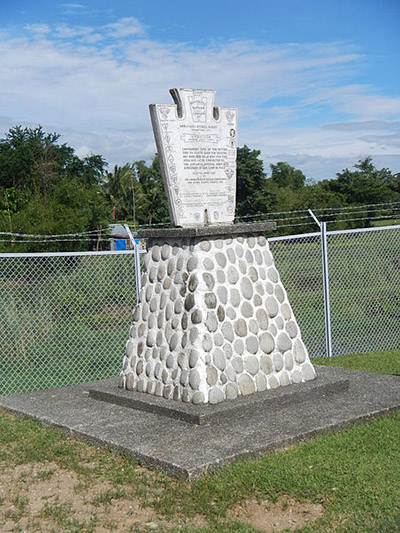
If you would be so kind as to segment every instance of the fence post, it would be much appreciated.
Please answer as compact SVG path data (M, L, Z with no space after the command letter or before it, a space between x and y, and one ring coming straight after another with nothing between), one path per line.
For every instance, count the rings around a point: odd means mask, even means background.
M127 232L133 248L134 252L135 274L136 296L136 303L139 299L139 295L141 287L141 280L140 257L139 248L128 225L126 223L124 226Z
M323 282L324 300L324 314L325 330L326 350L326 354L328 357L332 357L331 323L330 308L329 285L328 260L327 238L326 229L326 222L320 222L310 208L308 211L320 228L321 232L322 265Z

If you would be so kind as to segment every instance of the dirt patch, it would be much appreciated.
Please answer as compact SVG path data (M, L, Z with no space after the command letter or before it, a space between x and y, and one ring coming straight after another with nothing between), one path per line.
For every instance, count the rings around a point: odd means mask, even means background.
M61 469L54 463L24 465L13 468L4 468L4 462L0 485L0 528L1 532L21 531L65 531L78 529L84 531L92 527L95 533L132 530L139 531L160 530L164 531L177 529L177 522L170 523L158 517L151 507L142 507L139 500L130 496L127 487L119 488L106 481L97 481L88 487L81 484L76 472Z
M276 503L265 501L258 502L257 500L252 499L234 507L229 513L230 517L237 519L261 531L268 532L282 531L286 529L293 530L308 523L313 522L322 516L323 512L323 508L321 504L301 503L289 497L281 496Z

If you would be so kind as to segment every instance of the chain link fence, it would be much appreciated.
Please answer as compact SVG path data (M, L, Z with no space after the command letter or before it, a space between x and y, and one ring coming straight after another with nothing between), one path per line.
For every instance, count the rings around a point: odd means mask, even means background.
M131 321L132 309L136 302L135 281L135 266L133 252L86 252L57 254L0 254L0 394L4 395L29 390L34 390L96 380L118 374Z
M330 318L332 338L332 355L339 355L400 348L400 226L337 231L327 232L330 303ZM271 249L306 344L312 356L326 356L325 338L321 238L319 233L304 235L269 239Z
M0 394L5 395L19 392L97 380L119 374L125 345L131 323L131 314L136 301L135 253L130 252L94 252L46 254L0 254ZM330 232L327 236L328 246L330 300L333 355L400 348L400 226ZM319 233L269 239L270 247L300 327L311 356L326 356L325 339L321 238Z

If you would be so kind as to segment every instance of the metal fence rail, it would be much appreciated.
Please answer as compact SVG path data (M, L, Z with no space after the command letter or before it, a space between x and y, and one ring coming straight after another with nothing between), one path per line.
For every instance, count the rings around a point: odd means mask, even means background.
M136 299L134 254L130 252L96 252L44 254L0 254L0 395L96 380L119 373L123 350L131 323L131 313Z
M136 301L136 287L135 252L95 252L42 254L0 254L0 395L102 379L119 373L125 345L131 323L131 313ZM330 290L330 306L333 355L400 348L400 226L327 232ZM321 233L269 239L270 247L296 316L306 344L312 356L326 356L324 312L324 281L322 273Z

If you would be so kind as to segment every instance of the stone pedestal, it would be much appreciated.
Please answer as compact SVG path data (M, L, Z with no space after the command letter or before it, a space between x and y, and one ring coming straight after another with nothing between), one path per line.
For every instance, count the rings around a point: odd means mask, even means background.
M314 379L315 371L310 361L296 321L264 234L272 228L270 223L249 224L158 230L143 230L140 236L147 238L148 250L145 260L140 297L133 314L134 323L131 328L119 382L120 387L196 404L217 403L268 389Z

